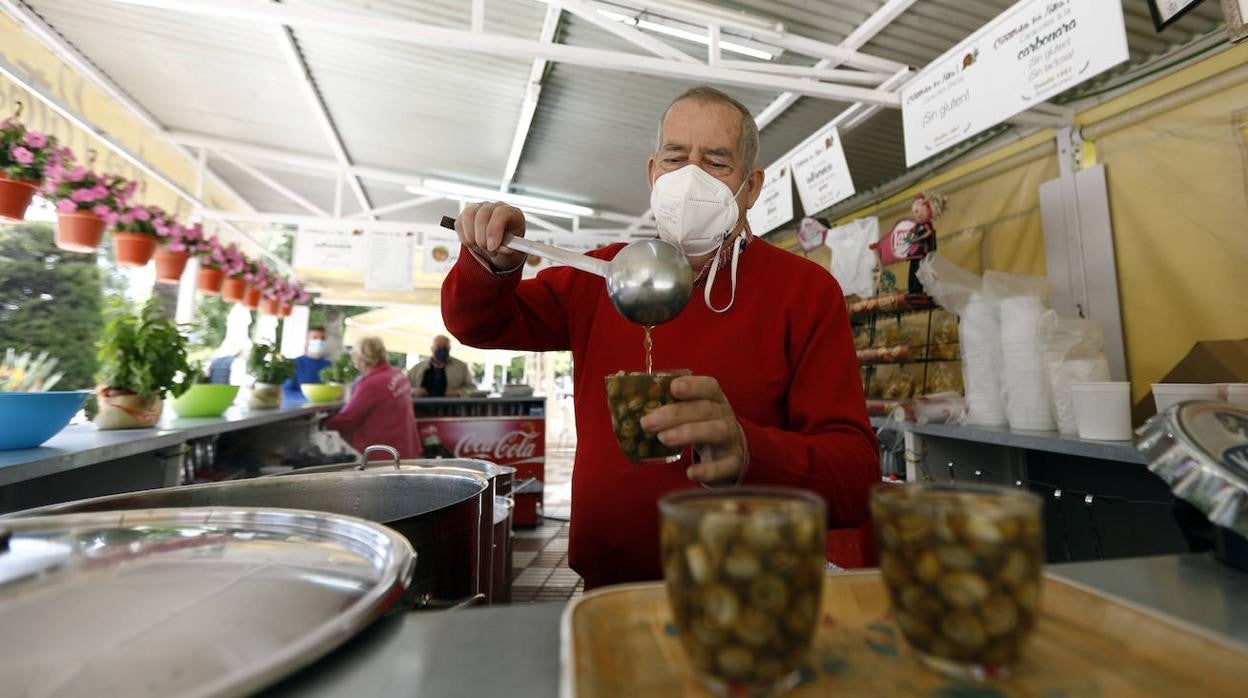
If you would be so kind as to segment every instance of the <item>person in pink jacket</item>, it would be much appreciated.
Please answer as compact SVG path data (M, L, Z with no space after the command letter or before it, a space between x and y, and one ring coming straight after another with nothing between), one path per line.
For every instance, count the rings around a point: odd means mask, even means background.
M362 374L354 386L344 408L325 422L325 428L339 431L352 447L362 453L366 447L379 444L393 446L402 458L418 458L421 452L413 407L411 386L405 373L389 364L384 343L378 337L365 337L352 353L352 358Z

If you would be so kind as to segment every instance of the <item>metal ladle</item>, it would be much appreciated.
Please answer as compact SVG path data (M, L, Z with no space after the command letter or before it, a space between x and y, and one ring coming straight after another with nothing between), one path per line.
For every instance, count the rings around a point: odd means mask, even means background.
M640 240L629 244L620 250L612 260L602 260L523 238L506 235L502 244L510 249L560 263L605 278L608 296L616 310L626 319L645 326L662 324L675 318L689 302L693 286L693 272L683 253L673 245L657 239ZM454 230L455 219L444 216L441 221L442 227Z

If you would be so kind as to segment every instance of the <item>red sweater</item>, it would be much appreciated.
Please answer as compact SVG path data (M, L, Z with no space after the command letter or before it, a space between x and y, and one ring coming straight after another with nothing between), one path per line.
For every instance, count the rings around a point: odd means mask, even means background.
M325 423L326 428L340 431L353 447L362 453L367 446L380 444L392 446L399 452L401 458L420 458L421 450L414 414L411 387L405 373L384 363L372 368L357 381L344 408Z
M654 370L683 369L717 378L747 437L750 460L744 483L794 486L816 491L828 501L830 527L856 527L867 520L867 489L880 478L878 446L868 421L856 356L841 290L831 275L820 266L756 239L741 253L736 303L722 316L707 309L700 285L680 317L653 330ZM478 347L533 351L572 350L578 444L574 466L569 561L589 587L661 578L657 501L665 493L700 486L686 478L687 459L670 465L633 465L626 460L615 441L607 407L604 377L621 370L644 371L643 328L622 318L610 304L603 279L562 266L545 270L534 279L521 282L519 274L495 276L465 249L441 288L445 326L463 343ZM722 271L715 281L714 306L723 308L729 297L728 273ZM590 254L610 259L623 245L613 245Z

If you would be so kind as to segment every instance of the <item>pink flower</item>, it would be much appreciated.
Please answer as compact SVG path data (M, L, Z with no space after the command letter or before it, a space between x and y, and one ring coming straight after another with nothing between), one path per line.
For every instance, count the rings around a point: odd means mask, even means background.
M87 170L83 165L78 165L68 172L66 179L71 182L80 182L87 176Z
M70 195L70 199L75 202L84 203L94 201L98 199L93 189L74 189Z
M93 195L93 200L102 200L107 198L110 192L108 188L102 184L98 184L90 190Z
M131 211L134 220L143 221L147 221L151 220L151 214L146 207L137 207Z
M21 146L15 146L11 148L10 153L15 162L21 165L30 165L34 160L34 154L29 150Z
M46 146L48 142L48 136L43 133L34 131L30 131L25 134L24 139L26 144L33 148L40 149Z
M123 199L128 199L132 197L136 191L138 186L138 181L130 181L121 192L119 196ZM119 179L118 181L124 181Z
M108 206L102 204L98 204L92 207L92 212L101 217L106 218L111 215L115 215Z
M58 201L55 208L58 213L74 213L78 208L75 202L69 199L63 199Z
M168 249L174 252L184 252L188 250L181 239L174 237L169 240Z
M130 224L134 222L134 216L130 212L120 215L118 221L123 224Z
M54 159L49 162L44 171L45 178L52 181L59 180L64 176L65 172L63 165L60 163L59 159Z

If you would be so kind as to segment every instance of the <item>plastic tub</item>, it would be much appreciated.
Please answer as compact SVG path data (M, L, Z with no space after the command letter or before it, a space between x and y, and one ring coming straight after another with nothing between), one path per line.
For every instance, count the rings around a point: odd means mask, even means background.
M231 406L239 391L239 386L211 384L197 384L192 386L184 393L172 401L171 408L178 417L187 418L204 418L219 417Z
M1169 384L1153 384L1152 388L1156 409L1159 414L1176 404L1186 401L1200 400L1215 401L1219 399L1217 384L1171 383Z
M1221 399L1230 404L1248 407L1248 383L1228 383L1218 385Z
M1076 415L1077 428L1079 437L1085 439L1112 441L1127 441L1133 438L1131 419L1130 384L1125 382L1093 382L1089 383L1075 383L1070 386L1071 395Z
M0 424L5 425L0 431L0 451L37 448L65 427L82 406L87 396L88 391L49 391L45 392L0 392Z

